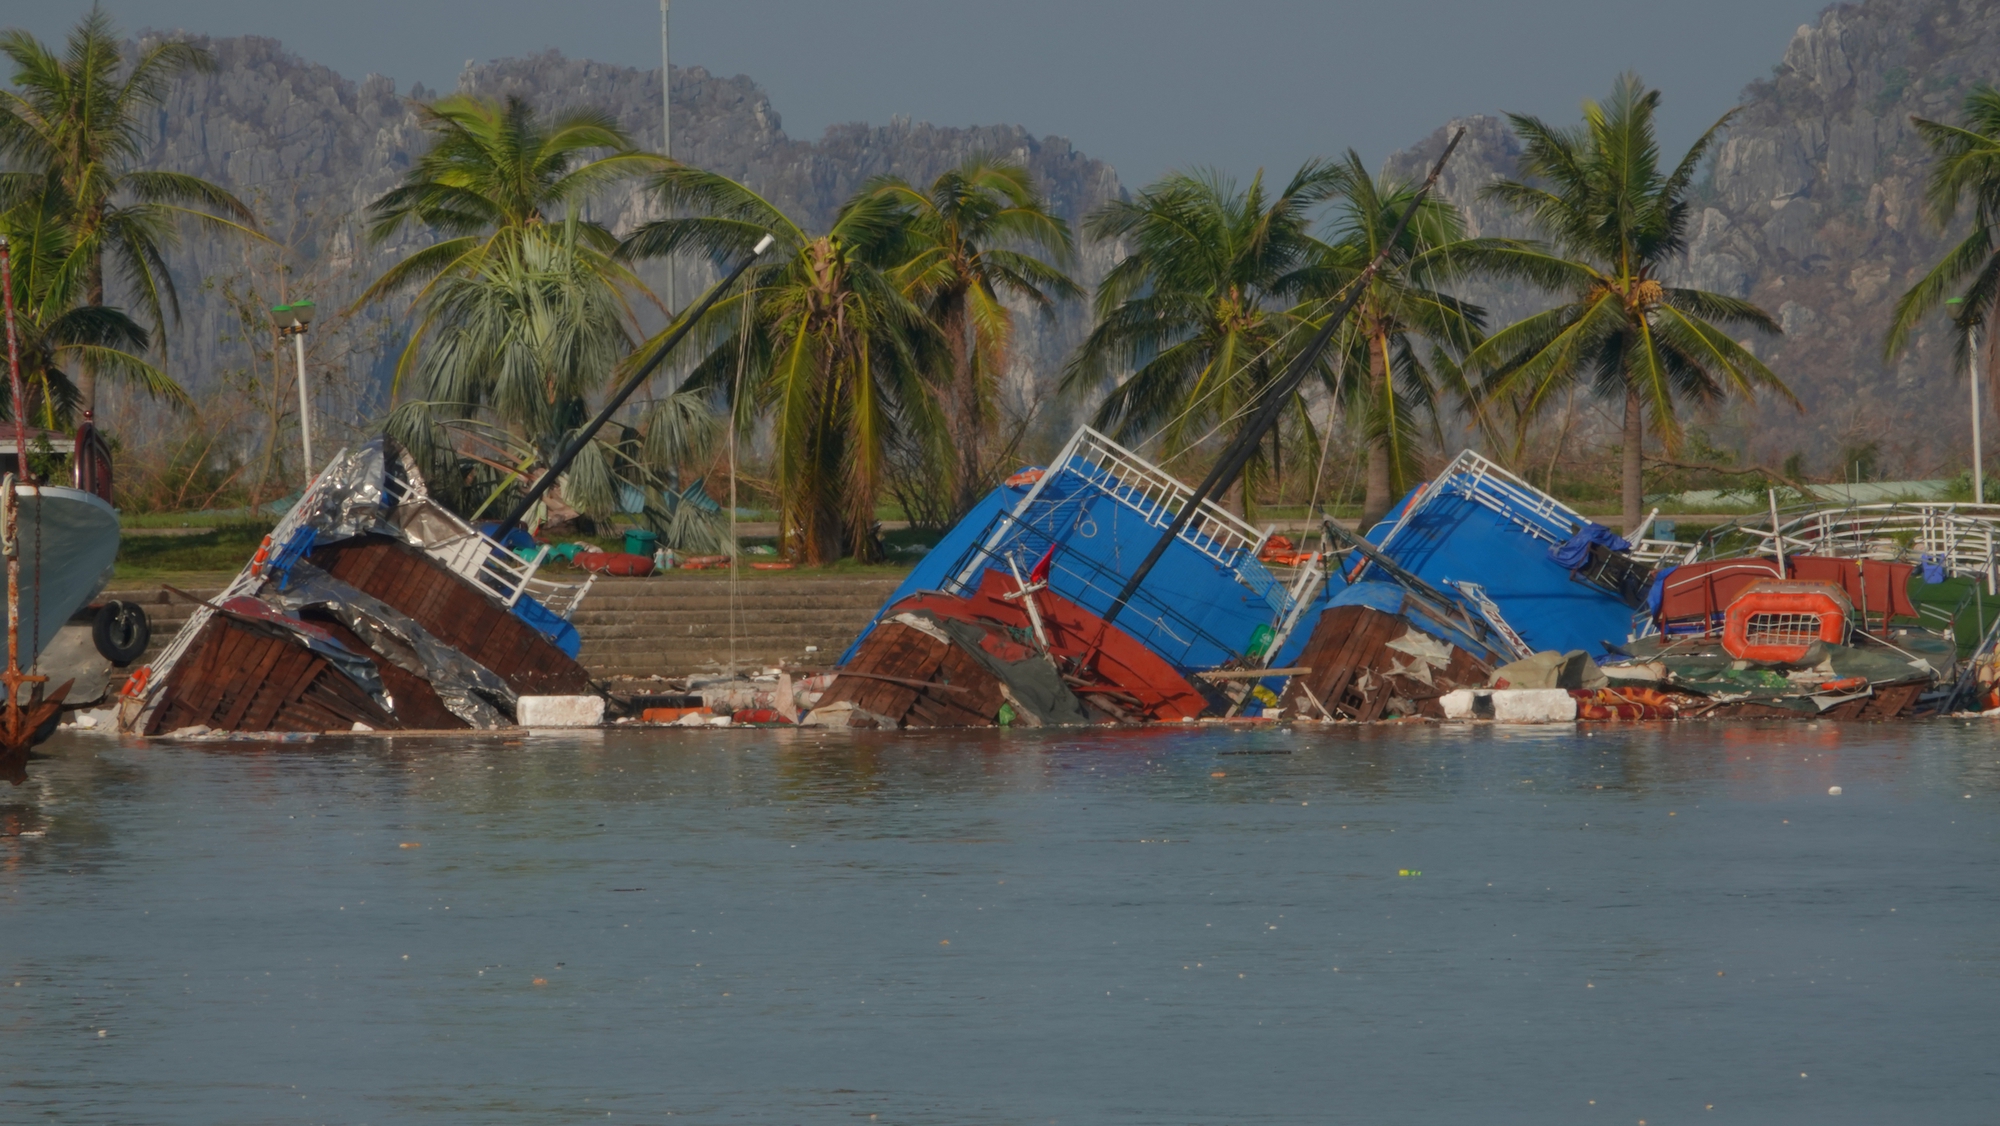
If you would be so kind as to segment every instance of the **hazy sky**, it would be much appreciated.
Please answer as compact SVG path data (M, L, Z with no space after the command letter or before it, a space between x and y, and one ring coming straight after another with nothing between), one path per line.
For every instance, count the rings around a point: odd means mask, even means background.
M1225 3L1184 0L673 0L674 62L754 77L769 93L790 136L814 140L829 124L854 120L881 123L897 113L943 125L1018 123L1035 133L1067 136L1084 152L1110 161L1130 187L1170 169L1208 163L1243 176L1261 166L1288 171L1305 158L1355 146L1372 164L1458 114L1512 110L1570 121L1582 98L1601 95L1620 70L1635 69L1665 93L1665 141L1682 146L1734 102L1745 83L1770 73L1799 24L1815 21L1823 0L1235 0ZM231 0L104 0L123 29L179 28L216 35L260 34L355 79L371 72L449 90L465 62L545 50L636 66L658 66L658 0L336 0L326 3ZM53 41L90 6L86 0L15 0L0 20Z

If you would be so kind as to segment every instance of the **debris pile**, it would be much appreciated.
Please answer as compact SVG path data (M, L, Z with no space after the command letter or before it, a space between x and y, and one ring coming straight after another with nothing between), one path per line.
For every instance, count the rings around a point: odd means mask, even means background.
M2000 705L2000 630L1967 656L1956 643L1957 616L1914 603L1911 583L1970 576L1993 592L2000 507L1889 505L1773 516L1769 530L1734 524L1694 544L1613 533L1477 453L1465 452L1362 535L1329 520L1300 541L1249 525L1110 438L1084 427L1049 466L1023 469L994 491L928 553L847 651L807 724L893 728L1291 718L1335 722L1399 719L1553 721L1752 717L1878 719Z

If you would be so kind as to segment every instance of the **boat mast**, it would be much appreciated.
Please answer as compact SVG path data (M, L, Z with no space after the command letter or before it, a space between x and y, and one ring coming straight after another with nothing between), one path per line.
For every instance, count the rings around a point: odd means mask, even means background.
M542 495L554 484L586 444L651 374L724 293L776 242L775 237L766 233L737 265L708 291L697 305L679 318L660 346L611 398L595 417L577 432L515 506L498 524L490 535L502 543L510 531L519 525Z
M4 539L0 539L0 550L5 553L7 577L7 666L0 679L6 693L5 711L0 711L0 751L5 752L5 773L16 786L25 780L25 757L36 731L56 705L42 704L39 686L47 677L22 673L19 663L20 575L17 480L26 480L25 408L11 272L11 247L4 235L0 238L0 300L4 305L4 313L12 410L16 445L17 474L0 479L0 512L4 512ZM35 706L30 712L22 709L20 697L23 684L37 684Z

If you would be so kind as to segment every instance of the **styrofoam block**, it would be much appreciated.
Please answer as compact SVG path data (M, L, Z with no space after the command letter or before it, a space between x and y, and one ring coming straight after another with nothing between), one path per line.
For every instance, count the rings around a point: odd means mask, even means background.
M1475 701L1481 695L1491 696L1492 692L1461 688L1447 693L1439 699L1446 719L1451 720L1469 720L1475 718Z
M603 722L605 702L603 698L594 695L540 696L523 695L517 698L517 720L521 727L566 727L597 726Z
M1501 722L1524 723L1546 723L1573 722L1577 716L1577 702L1565 689L1500 689L1491 692L1495 720Z

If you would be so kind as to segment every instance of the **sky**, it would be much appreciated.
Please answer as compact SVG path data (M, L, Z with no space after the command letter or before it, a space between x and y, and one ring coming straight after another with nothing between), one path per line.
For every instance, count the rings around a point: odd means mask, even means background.
M1634 70L1663 91L1662 140L1670 152L1685 145L1736 102L1746 83L1769 74L1800 24L1816 22L1823 0L1215 0L984 0L672 0L673 62L752 77L768 92L790 136L810 140L842 121L887 122L894 114L946 126L1007 123L1069 138L1083 153L1109 161L1133 187L1173 170L1209 165L1243 178L1261 167L1288 172L1306 159L1355 147L1372 166L1457 115L1513 111L1571 122L1584 98L1602 96L1620 71ZM449 91L466 62L557 49L567 55L647 68L659 65L658 0L343 0L317 4L240 0L104 0L103 7L124 30L179 29L219 36L260 34L355 80L372 72ZM0 20L53 43L91 6L86 0L16 3Z

